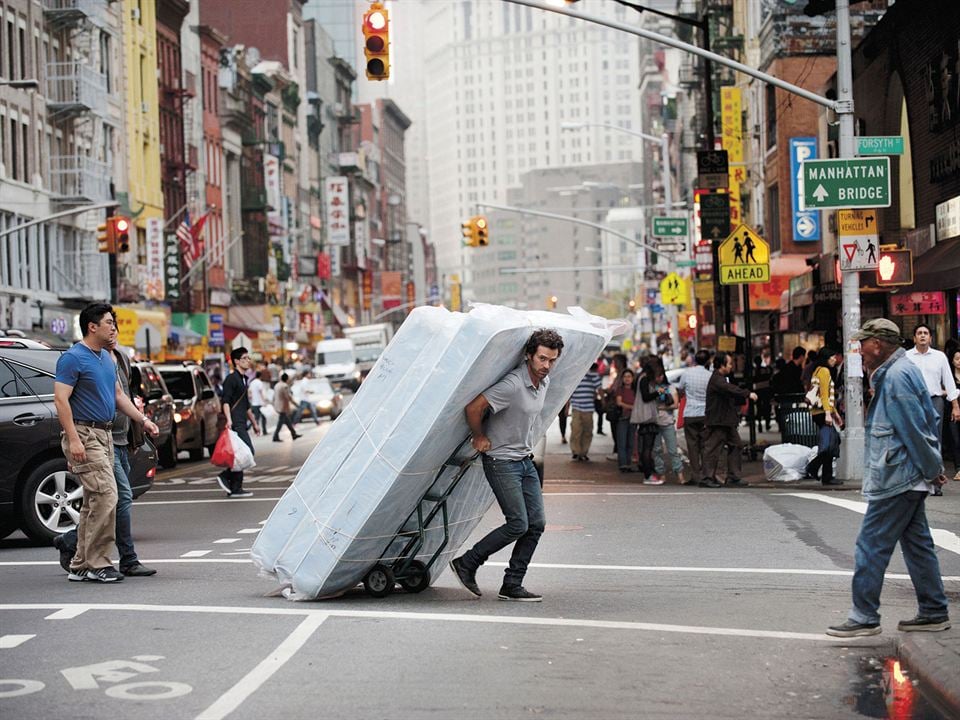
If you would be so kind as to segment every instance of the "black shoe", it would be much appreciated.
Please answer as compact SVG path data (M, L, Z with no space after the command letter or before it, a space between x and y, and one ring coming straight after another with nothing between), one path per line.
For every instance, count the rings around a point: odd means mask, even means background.
M697 485L698 481L692 478L691 478L681 483L681 484L685 486L690 486Z
M157 570L144 566L138 561L128 566L121 567L120 571L124 576L133 577L144 577L156 575Z
M282 440L278 437L273 437L272 441L275 442L282 442Z
M301 434L293 434L292 437L292 439L296 440L302 436Z
M500 600L527 602L542 602L542 596L527 590L521 586L512 586L503 585L500 590L498 596Z
M217 482L220 487L228 496L231 494L231 490L222 473L217 475Z
M605 434L602 430L598 430L596 434L599 435L605 435Z
M831 480L825 480L820 483L824 486L840 486L844 484L844 481L836 479Z
M835 637L852 637L876 635L881 633L881 628L879 623L858 623L852 620L848 620L841 624L828 627L826 634Z
M575 461L580 461L581 457L579 455L575 454L572 455L572 460Z
M582 455L581 454L580 459L582 462L590 462L590 460L588 456L586 455Z
M250 491L241 489L235 492L229 494L229 498L242 498L253 497L253 493Z
M726 480L724 487L734 487L745 488L749 487L749 484L743 480L739 478L730 478Z
M698 487L709 488L719 488L723 486L716 480L712 478L706 478L698 482Z
M462 567L462 558L455 558L450 561L449 565L459 582L463 587L477 597L483 596L476 582L475 572L468 571Z
M85 571L84 579L94 582L109 583L122 581L125 577L110 565L102 568L93 569L89 569Z
M69 573L70 573L70 563L75 553L75 551L67 547L65 543L65 536L61 534L55 537L52 542L54 547L59 551L59 563L62 569Z
M917 631L936 632L947 630L952 626L948 617L938 618L929 618L918 615L914 618L909 620L903 620L898 623L898 630L905 632Z

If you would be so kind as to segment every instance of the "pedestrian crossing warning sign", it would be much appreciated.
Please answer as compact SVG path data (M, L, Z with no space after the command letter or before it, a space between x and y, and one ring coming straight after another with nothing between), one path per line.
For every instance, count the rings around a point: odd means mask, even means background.
M689 303L690 299L690 288L688 282L673 271L667 275L660 283L660 287L661 301L663 305L685 305Z
M767 283L770 278L770 263L769 247L765 240L745 224L741 224L719 245L718 252L721 284L727 285L749 283Z

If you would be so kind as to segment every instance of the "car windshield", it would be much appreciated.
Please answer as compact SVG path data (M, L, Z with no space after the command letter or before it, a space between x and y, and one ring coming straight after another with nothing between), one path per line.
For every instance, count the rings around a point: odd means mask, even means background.
M189 399L194 397L195 391L191 374L189 371L162 371L162 375L166 383L169 393L176 399Z
M354 362L354 356L352 351L346 350L337 351L317 352L317 365L348 364Z
M377 359L384 349L380 346L361 346L356 348L356 360L361 362L368 361L373 361Z
M304 391L308 394L332 397L334 393L329 381L322 379L314 379L310 380L304 381Z

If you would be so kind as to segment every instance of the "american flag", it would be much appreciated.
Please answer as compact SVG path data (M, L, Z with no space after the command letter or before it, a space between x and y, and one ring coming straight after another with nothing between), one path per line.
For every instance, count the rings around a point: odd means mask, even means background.
M195 224L191 226L189 211L185 211L182 221L176 232L185 266L189 269L203 254L202 230L209 213L202 215Z

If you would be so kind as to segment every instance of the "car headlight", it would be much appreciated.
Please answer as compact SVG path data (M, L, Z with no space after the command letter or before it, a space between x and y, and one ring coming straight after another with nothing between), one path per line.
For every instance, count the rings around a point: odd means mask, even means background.
M332 406L332 402L327 400L321 400L316 403L317 407L321 409L330 409Z
M182 417L180 413L179 412L175 412L173 418L176 423L180 423L182 421Z

